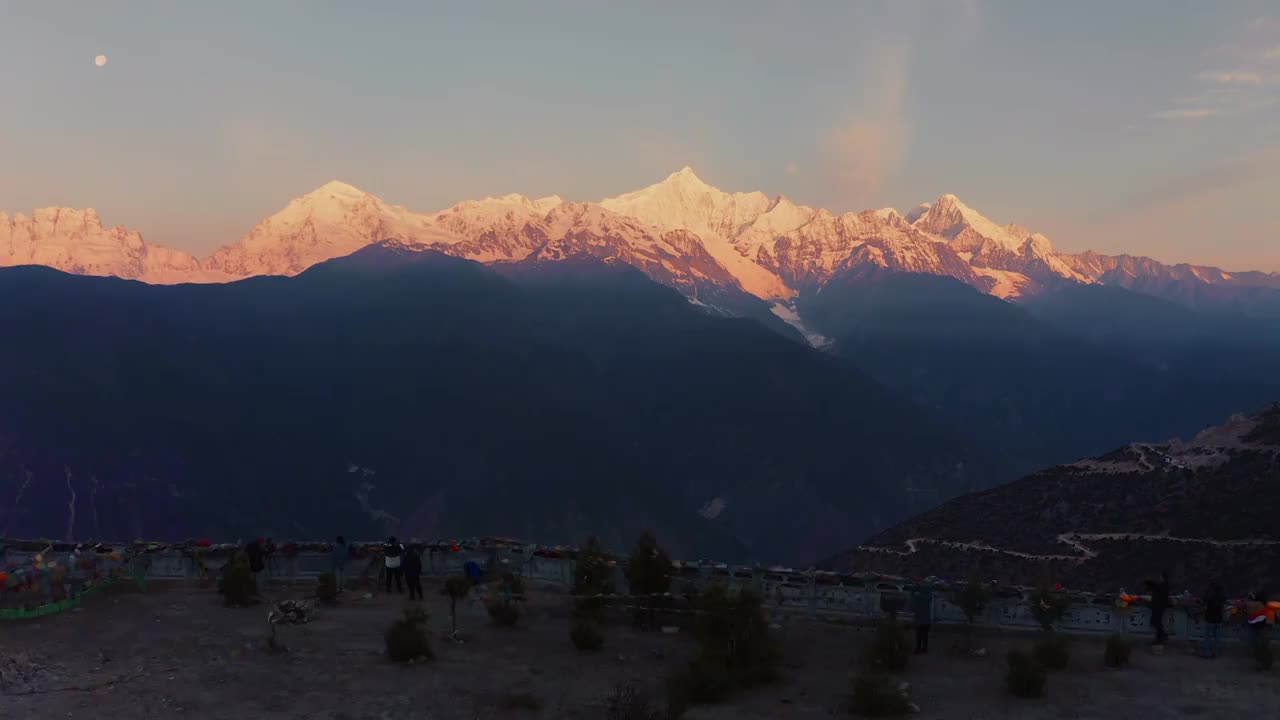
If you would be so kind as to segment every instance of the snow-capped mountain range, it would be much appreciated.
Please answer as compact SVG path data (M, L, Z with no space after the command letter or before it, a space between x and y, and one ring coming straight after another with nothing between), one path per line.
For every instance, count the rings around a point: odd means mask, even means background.
M96 211L47 207L30 216L0 214L0 266L39 264L78 274L111 275L157 284L228 281L258 275L294 275L316 264L386 240L488 263L553 262L577 256L630 265L700 303L714 306L716 291L751 295L774 306L779 316L793 315L791 302L799 295L816 292L835 278L855 278L878 269L949 276L994 296L1015 301L1064 285L1103 283L1166 296L1198 297L1238 288L1280 288L1280 273L1229 273L1210 267L1165 264L1143 257L1058 253L1045 236L1016 225L999 225L948 194L903 216L891 208L839 215L757 192L728 193L706 184L688 166L649 187L597 202L568 202L557 196L534 199L515 194L463 202L439 212L422 213L391 204L336 180L290 202L284 209L261 222L244 237L201 260L180 251L146 243L137 231L104 227Z

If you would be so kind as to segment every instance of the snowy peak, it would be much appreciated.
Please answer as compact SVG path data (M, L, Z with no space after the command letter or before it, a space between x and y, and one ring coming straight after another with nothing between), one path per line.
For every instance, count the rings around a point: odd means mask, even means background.
M43 265L73 274L106 275L159 284L206 279L197 260L187 253L146 243L140 233L120 227L105 228L96 210L50 207L34 210L29 218L19 212L12 217L0 212L0 266Z
M1034 233L1028 228L1022 225L1014 223L1011 223L1005 226L1005 231L1014 237L1019 238L1026 238L1031 237ZM1042 234L1040 237L1044 237Z
M322 210L330 208L346 208L360 204L383 205L382 201L375 196L351 185L339 181L333 180L312 191L292 200L287 207L292 208L300 208L312 211ZM279 217L284 211L274 216Z
M1004 227L998 225L965 204L954 194L944 194L912 222L916 228L953 241L959 240L960 247L952 246L959 252L972 252L981 239L993 241L1011 252L1017 252L1023 239L1012 234Z
M498 197L487 197L481 200L465 201L434 214L432 218L435 225L464 239L473 239L488 232L518 231L524 224L544 219L548 212L565 203L558 195L534 199L515 193Z
M791 298L795 293L778 276L755 261L754 243L789 230L805 222L812 211L795 205L781 195L772 200L761 192L727 193L703 182L687 165L660 182L645 188L601 201L600 206L665 230L685 229L697 235L708 253L734 277L747 292L763 299ZM753 231L750 226L757 221L761 225Z
M664 229L687 229L698 234L713 233L723 238L731 238L744 225L769 208L770 200L761 192L729 194L705 183L688 166L659 182L645 188L601 201L601 205L615 212L632 216Z
M692 300L707 304L708 300L742 293L742 284L705 246L699 236L685 229L665 230L631 217L619 214L595 203L565 202L553 208L542 222L528 229L529 236L546 238L527 258L525 262L538 263L556 262L577 258L589 258L607 263L622 263L636 268L657 282L677 289Z
M524 198L525 201L536 210L543 212L548 212L553 208L565 202L559 195L552 195L541 198L535 199Z
M813 220L816 212L811 208L797 205L784 196L779 195L770 204L766 211L757 216L750 222L742 227L733 242L740 246L753 246L796 229Z
M710 191L716 189L702 181L696 174L692 168L686 165L681 169L669 175L660 185L667 185L678 186L691 189L697 191Z
M1022 248L1022 253L1033 257L1044 258L1050 257L1054 254L1054 250L1047 237L1039 233L1030 234L1024 235L1025 239Z
M589 202L565 202L551 209L546 216L545 223L553 235L560 235L570 231L584 231L599 235L608 235L622 225L633 227L637 224L629 218L611 211L600 204Z
M293 200L281 211L264 220L237 243L218 250L205 263L207 268L235 277L259 275L294 275L319 262L350 254L368 245L390 239L420 244L430 244L453 239L447 233L434 227L431 215L412 212L402 207L389 205L375 196L345 183L333 180L317 189Z
M1058 253L1045 236L1019 224L997 224L949 192L902 215L892 208L840 214L797 204L785 196L751 192L726 192L707 184L688 165L649 186L598 202L567 202L556 194L539 198L513 193L464 201L438 212L417 212L391 204L353 185L335 179L293 199L239 240L202 261L179 251L147 244L136 231L104 225L96 210L53 207L34 210L30 216L0 214L0 265L41 264L78 274L111 275L153 283L218 282L258 275L294 275L315 264L355 252L371 244L393 241L483 263L516 263L586 255L639 268L655 280L680 289L698 303L707 303L714 285L731 294L744 292L766 301L788 303L833 281L856 281L863 273L883 270L948 276L1002 298L1029 297L1067 283L1102 283L1196 297L1199 286L1218 285L1224 294L1256 287L1280 289L1280 274L1223 272L1215 268L1185 265L1167 266L1148 258Z
M348 184L334 180L293 199L281 210L263 221L278 227L300 226L309 222L330 223L341 223L352 215L393 214L393 209L375 196Z
M872 211L876 217L887 222L895 222L902 219L902 217L895 208L883 208Z
M99 215L93 208L79 209L60 207L47 207L33 210L31 219L40 231L46 233L67 232L71 233L101 231L103 227ZM19 213L18 218L22 217Z
M907 213L903 218L909 223L914 223L927 212L932 208L932 203L922 203Z
M504 205L525 208L538 212L545 213L565 201L559 196L555 195L534 199L515 192L498 197L487 197L480 201L468 201L462 204L485 205Z
M969 207L953 194L944 194L935 203L921 206L911 214L915 216L912 227L945 240L951 249L966 259L973 269L992 272L978 272L982 276L995 279L997 289L987 288L988 292L1005 298L1036 293L1038 289L1060 283L1064 280L1075 282L1092 282L1059 257L1046 237L1018 224L999 225Z
M356 198L362 197L367 194L363 191L351 185L335 179L328 182L303 197L322 196L336 197L341 196Z
M835 215L823 209L809 212L805 221L780 234L756 232L760 219L737 242L744 244L750 241L754 259L796 288L818 289L836 274L848 269L851 261L855 264L871 264L896 270L922 273L926 267L942 271L943 265L934 246L938 244L933 237L912 228L895 215L886 219L874 211Z
M784 211L793 210L797 207L794 203L784 196L779 194L772 200L764 212L770 212L780 208Z

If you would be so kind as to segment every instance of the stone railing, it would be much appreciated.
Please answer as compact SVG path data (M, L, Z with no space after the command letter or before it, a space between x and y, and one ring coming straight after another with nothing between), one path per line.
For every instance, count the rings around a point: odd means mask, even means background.
M718 583L731 590L753 588L776 614L804 614L827 621L852 621L883 616L882 601L886 598L906 599L910 583L889 579L871 580L821 572L727 566L723 564L682 562L672 590L676 594L691 586L702 590ZM483 567L493 559L534 585L572 586L576 564L571 553L550 557L506 545L494 547L468 547L452 551L433 549L423 554L423 574L438 576L461 574L469 561ZM1060 631L1076 634L1122 634L1151 636L1150 611L1145 607L1119 608L1112 598L1077 599L1057 624ZM146 580L195 583L203 573L215 573L230 556L226 552L202 555L198 565L188 553L166 549L137 556L132 562L144 562ZM1038 629L1025 592L1011 590L992 599L976 623L981 628ZM302 551L288 558L277 552L266 574L276 581L290 584L311 582L331 569L329 553ZM1174 638L1197 640L1204 635L1204 622L1197 615L1175 607L1166 613L1166 628ZM964 625L967 621L962 609L950 602L946 592L935 592L935 623ZM348 577L377 573L381 556L375 553L348 562ZM0 567L13 567L30 562L35 553L9 549L0 558ZM1223 640L1243 639L1245 628L1236 622L1224 625ZM627 583L620 564L615 564L614 586L618 595L628 595Z

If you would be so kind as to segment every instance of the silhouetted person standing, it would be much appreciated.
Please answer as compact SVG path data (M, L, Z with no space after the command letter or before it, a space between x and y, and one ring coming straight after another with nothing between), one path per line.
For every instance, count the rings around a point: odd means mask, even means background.
M256 581L260 584L261 578L261 574L264 568L264 550L260 539L254 539L245 546L245 553L248 560L250 569L254 576Z
M1215 658L1220 654L1221 642L1221 630L1224 617L1224 611L1226 600L1225 595L1219 583L1213 581L1204 597L1204 605L1205 633L1202 645L1201 657L1210 658Z
M263 547L265 559L265 565L267 572L267 577L270 581L275 575L275 556L277 547L272 538L267 537Z
M403 558L402 569L409 592L409 599L423 600L423 593L421 583L422 561L419 548L415 545L410 545Z
M931 587L921 587L914 590L910 598L916 635L915 654L927 654L929 637L933 618L933 607L934 595Z
M1268 624L1273 623L1275 615L1267 611L1268 597L1264 588L1249 593L1245 599L1244 608L1246 620L1249 629L1250 641L1255 651L1268 643Z
M1164 616L1170 604L1170 590L1169 573L1167 569L1161 571L1160 579L1147 582L1151 593L1150 609L1151 613L1151 624L1155 632L1155 639L1152 644L1161 646L1165 645L1167 638L1164 622Z
M397 593L404 593L402 579L403 575L402 562L405 549L393 535L384 545L384 563L386 571L386 589L389 594L392 590L393 578Z
M345 586L345 581L346 567L349 560L351 552L350 548L343 535L338 535L331 551L331 571L334 575L338 591L342 592Z

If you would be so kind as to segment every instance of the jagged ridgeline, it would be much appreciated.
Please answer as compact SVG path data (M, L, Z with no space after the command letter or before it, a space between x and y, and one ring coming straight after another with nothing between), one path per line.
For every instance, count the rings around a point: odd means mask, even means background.
M1058 252L1045 236L1021 225L995 223L949 193L904 215L891 208L842 213L800 205L787 198L758 192L725 192L704 182L687 166L657 184L598 202L567 202L556 195L535 199L516 194L466 201L437 212L419 212L395 205L338 180L297 198L236 241L203 258L145 242L137 231L103 225L97 211L54 207L35 210L31 216L0 214L0 265L42 264L79 274L112 275L155 283L214 282L259 275L294 275L319 262L347 255L367 245L391 239L486 263L519 261L540 254L545 260L564 256L544 249L547 242L575 245L595 234L592 252L631 265L694 296L714 286L742 291L762 301L783 304L839 278L877 268L950 277L1000 298L1029 299L1065 287L1096 285L1123 288L1191 304L1235 303L1277 309L1280 273L1226 272L1214 267L1164 264L1146 257Z

